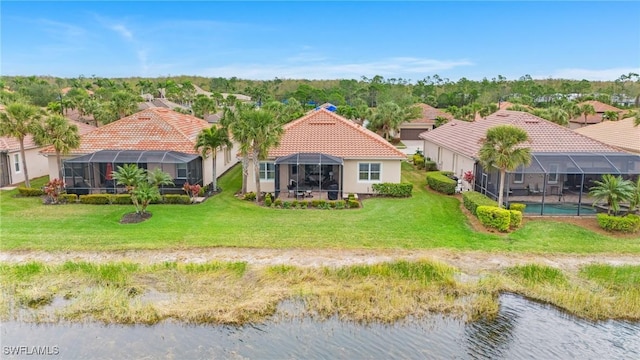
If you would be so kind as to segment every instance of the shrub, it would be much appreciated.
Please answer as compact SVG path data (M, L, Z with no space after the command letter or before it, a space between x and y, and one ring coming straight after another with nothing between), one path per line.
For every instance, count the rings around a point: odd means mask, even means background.
M334 203L336 209L344 209L346 204L347 203L343 200L339 200Z
M292 203L288 201L284 201L282 204L282 208L285 209L290 209L292 205Z
M41 196L45 195L45 192L41 189L34 188L18 187L18 191L21 196L28 197L34 197Z
M348 201L349 207L350 208L358 208L360 207L360 203L356 200L350 200Z
M300 201L299 205L301 209L307 209L307 208L309 204L308 202L303 200L304 201Z
M476 210L478 206L497 206L497 202L491 199L484 195L474 191L471 191L462 193L463 201L464 206L475 216L477 216Z
M320 199L319 201L318 199L318 203L316 207L319 208L323 208L327 201L325 200Z
M322 201L318 207L320 209L327 210L331 209L331 206L329 202L323 201Z
M523 217L523 213L521 211L517 210L508 210L510 213L510 227L513 229L519 228L521 226Z
M119 194L117 195L112 195L111 198L111 203L113 204L124 205L128 205L132 204L132 200L130 195L124 194Z
M57 179L50 180L45 186L44 191L47 196L47 201L52 204L58 203L60 194L63 192L64 184L63 180L55 178Z
M640 228L640 216L632 214L620 217L604 214L597 214L597 219L600 227L607 231L611 231L631 233L637 232Z
M436 162L432 161L429 159L428 159L424 162L425 168L425 170L429 172L434 171L438 171Z
M191 197L187 195L171 194L166 194L163 199L163 203L168 204L188 204L192 203Z
M320 200L312 200L311 202L311 206L315 208L318 208L320 204Z
M59 202L66 203L76 203L78 200L78 196L75 194L60 194L59 197Z
M488 206L482 205L477 207L477 216L480 221L485 227L498 229L500 231L504 232L508 230L510 225L510 221L511 215L509 210L499 208L495 206Z
M427 173L426 179L428 184L430 188L438 192L450 195L454 194L457 185L456 181L446 176L447 172L437 172L433 172Z
M87 195L80 195L79 198L80 203L84 204L101 205L106 205L111 203L111 195L107 194L91 194Z
M413 184L409 183L377 183L372 186L374 191L379 195L391 197L410 197L412 194Z
M412 156L413 162L416 166L417 165L420 163L424 163L425 159L423 155L417 153Z
M520 213L524 213L526 206L526 204L518 203L511 203L509 207L510 210L516 210L522 212Z
M264 202L265 206L267 207L271 207L271 206L273 202L270 196L266 196Z
M255 192L248 192L244 195L243 199L249 201L255 201L256 197L256 196Z
M291 202L291 206L295 208L297 207L299 202L297 201L299 200L294 200Z
M283 202L282 201L282 200L278 198L278 199L275 200L273 204L274 204L275 207L281 207Z

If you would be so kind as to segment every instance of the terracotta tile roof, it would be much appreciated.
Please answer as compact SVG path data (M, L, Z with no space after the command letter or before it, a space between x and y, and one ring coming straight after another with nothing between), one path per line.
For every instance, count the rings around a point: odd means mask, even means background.
M640 126L634 126L634 118L627 118L619 121L606 121L590 126L580 128L573 130L577 133L584 135L602 142L622 149L640 154Z
M325 109L320 109L301 118L289 123L284 126L284 133L280 141L280 145L269 152L269 157L274 158L302 152L317 152L344 158L405 159L406 155L375 133L351 121Z
M435 124L435 119L439 116L444 117L450 120L454 119L453 115L441 110L426 104L421 103L416 105L421 108L423 117L412 121L407 123L416 124L426 124L431 125Z
M596 124L602 122L602 118L605 111L615 111L620 114L624 112L624 110L615 107L595 100L591 100L577 104L580 106L584 104L590 104L594 107L596 114L592 115L588 115L586 120L586 124ZM580 115L570 120L570 122L577 123L585 124L585 119L584 115Z
M489 128L500 125L512 125L527 131L531 142L527 145L535 153L543 153L558 152L562 153L599 152L619 152L619 150L613 147L579 134L567 128L548 121L525 112L505 110L500 110L488 116L484 120L476 122L467 122L455 120L428 132L420 134L421 138L429 141L472 158L477 158L482 139Z
M209 128L210 124L203 120L190 115L181 114L171 110L162 108L151 108L139 112L96 129L82 136L80 148L74 151L75 154L84 154L91 153L101 150L171 150L189 154L199 154L194 148L197 135L202 129ZM52 149L48 148L41 151L45 153L51 153Z
M10 137L0 137L0 151L6 151L11 152L19 150L19 142L17 139ZM80 122L70 120L70 124L74 124L78 127L79 135L85 134L96 129L96 127ZM25 137L24 144L25 150L31 149L40 147L35 143L32 135L27 135L29 136Z

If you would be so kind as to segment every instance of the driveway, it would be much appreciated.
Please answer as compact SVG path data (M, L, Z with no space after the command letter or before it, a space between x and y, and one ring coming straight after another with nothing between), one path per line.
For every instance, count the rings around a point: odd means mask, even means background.
M412 155L416 153L416 150L425 150L423 149L424 143L424 141L420 140L402 140L402 144L403 142L406 146L406 149L398 149L408 155Z

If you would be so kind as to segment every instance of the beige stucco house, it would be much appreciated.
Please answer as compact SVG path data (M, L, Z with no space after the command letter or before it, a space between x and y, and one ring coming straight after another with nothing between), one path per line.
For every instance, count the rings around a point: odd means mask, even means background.
M260 163L261 191L274 193L278 196L295 196L305 193L309 195L332 199L341 194L353 193L366 194L373 193L372 184L386 182L397 183L401 182L401 162L406 159L406 155L375 133L324 108L320 108L284 126L284 132L279 145L269 151L268 158ZM256 191L251 163L247 191Z
M149 170L159 168L170 175L175 183L174 190L179 191L185 182L203 185L210 184L213 180L213 156L203 157L195 148L196 139L201 130L212 126L208 122L190 115L186 115L164 108L150 108L113 122L81 136L79 148L75 150L63 160L65 171L65 183L68 189L76 188L83 192L112 192L117 191L115 182L111 179L111 172L124 164L135 164ZM218 177L238 162L235 155L239 148L235 142L232 148L219 149L216 158L216 173ZM58 178L59 169L53 149L49 147L41 152L48 157L48 170L51 178Z

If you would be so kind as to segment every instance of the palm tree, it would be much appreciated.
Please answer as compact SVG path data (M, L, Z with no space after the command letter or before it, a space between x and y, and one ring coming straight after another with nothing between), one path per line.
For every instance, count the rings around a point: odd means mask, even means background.
M566 111L559 107L550 107L547 111L548 116L548 120L557 124L565 126L568 125L569 115Z
M80 145L80 137L78 127L70 123L68 119L60 115L52 115L46 119L43 124L38 124L34 130L34 141L40 146L52 144L56 153L56 161L58 165L59 173L59 178L62 179L64 175L61 155L67 155L73 149L77 149Z
M580 111L580 107L575 103L570 101L562 105L563 111L564 109L567 113L570 120L576 118L581 113Z
M638 208L640 208L640 175L635 182L634 190L630 199L629 200L630 204L629 208L628 213L632 213L633 212Z
M138 102L143 100L138 96L126 91L118 91L114 93L110 103L110 107L112 108L113 112L117 114L119 118L123 118L132 114L137 111Z
M260 161L266 159L269 149L278 145L283 131L282 123L280 124L273 113L259 109L257 110L253 109L242 114L251 128L250 135L250 143L252 143L252 159L254 166L254 174L256 189L256 203L260 200L261 196L260 181L260 175L259 171Z
M441 116L436 116L435 119L434 128L440 127L450 121L449 120L447 117Z
M589 194L595 199L594 206L597 202L606 201L608 206L607 210L607 214L611 215L611 211L615 216L619 211L619 203L633 199L635 187L633 183L629 180L625 180L620 176L616 177L609 174L604 174L601 181L594 181L595 186L591 187Z
M583 104L579 106L579 113L583 115L584 117L584 124L586 127L587 123L587 119L588 115L592 115L596 114L594 106L590 104Z
M247 191L249 156L252 148L251 131L251 126L242 115L245 112L253 110L253 105L248 104L238 103L238 105L232 108L224 106L223 115L220 121L221 125L229 131L234 140L240 144L240 148L243 178L241 191L244 195Z
M216 171L217 149L225 147L230 148L232 144L229 138L229 134L226 128L214 125L210 128L204 129L198 134L196 141L195 149L201 152L203 158L207 158L210 155L212 155L213 165L213 179L211 191L217 191L217 176Z
M619 114L617 111L609 110L610 111L605 111L603 115L603 120L613 121L617 121L619 118Z
M501 125L489 129L479 152L480 161L485 169L494 166L500 169L500 180L498 200L498 206L502 208L504 185L506 172L515 170L520 165L528 166L531 161L530 147L521 147L523 143L529 140L528 135L525 131L517 127L509 125Z
M144 182L148 183L146 174L144 169L139 168L136 164L126 164L123 166L118 166L117 170L112 172L112 176L118 185L124 185L131 197L132 201L137 213L140 213L140 207L135 190ZM145 191L149 189L144 189Z
M194 102L192 106L193 111L195 116L205 120L208 115L215 113L216 109L216 103L214 99L202 94L196 95L196 97Z
M393 102L385 102L376 108L370 120L371 122L369 126L373 131L379 131L384 138L388 140L391 138L391 132L397 132L400 125L405 122L416 119L422 116L421 108L415 107L401 107Z
M21 103L13 103L6 106L5 111L0 113L0 136L6 136L15 138L19 141L20 153L22 160L22 166L24 171L25 187L29 188L30 184L24 146L24 140L26 136L33 133L36 126L40 119L40 112L38 108L32 105Z

